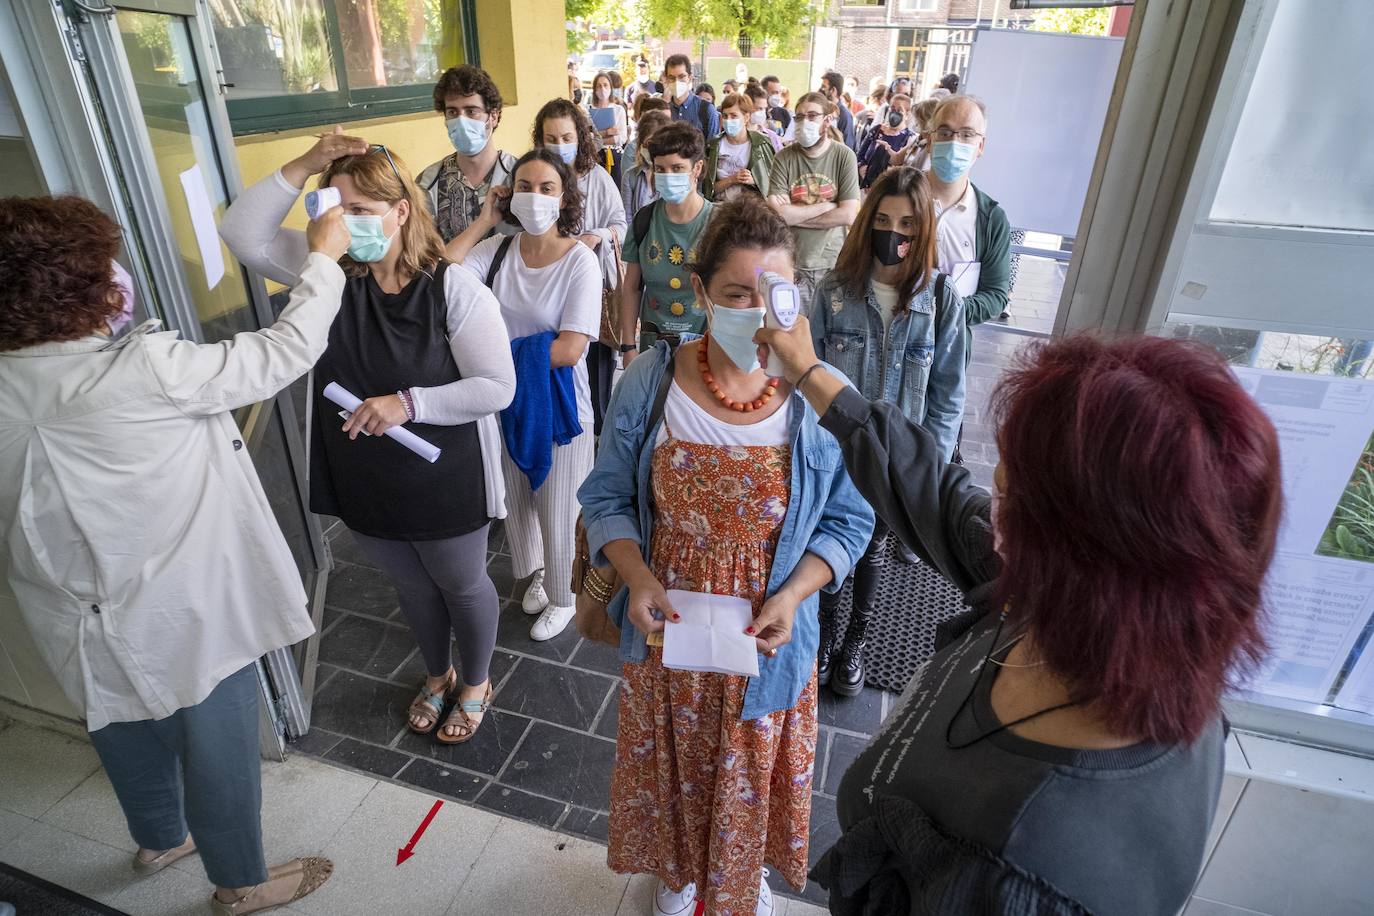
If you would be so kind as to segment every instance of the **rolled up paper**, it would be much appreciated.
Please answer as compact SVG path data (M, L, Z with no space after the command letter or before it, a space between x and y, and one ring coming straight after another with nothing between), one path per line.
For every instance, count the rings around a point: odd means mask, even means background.
M385 430L384 434L431 463L436 462L441 453L441 449L399 425ZM323 395L329 400L351 413L357 410L363 402L336 382L331 382L323 389Z

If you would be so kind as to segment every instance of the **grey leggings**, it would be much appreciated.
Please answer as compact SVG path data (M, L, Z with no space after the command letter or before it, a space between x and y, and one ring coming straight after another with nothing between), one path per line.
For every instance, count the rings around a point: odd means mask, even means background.
M431 677L438 677L447 672L451 664L450 631L456 636L463 682L472 687L486 682L496 641L499 607L497 592L486 570L489 525L465 535L441 540L407 541L382 539L351 532L366 555L385 573L399 594L401 609L411 628Z

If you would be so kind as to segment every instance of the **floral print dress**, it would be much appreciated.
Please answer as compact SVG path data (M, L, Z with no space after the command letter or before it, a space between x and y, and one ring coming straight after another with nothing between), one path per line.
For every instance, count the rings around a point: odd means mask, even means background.
M663 668L662 649L651 644L646 662L624 664L617 755L611 788L609 864L617 873L654 873L675 891L694 881L706 916L754 916L762 868L768 864L796 889L806 880L811 793L817 733L817 685L814 673L794 707L751 720L740 720L749 677ZM656 512L650 567L665 588L739 596L751 601L755 615L761 610L776 546L788 504L791 456L789 446L717 446L677 440L670 435L654 450L651 476Z

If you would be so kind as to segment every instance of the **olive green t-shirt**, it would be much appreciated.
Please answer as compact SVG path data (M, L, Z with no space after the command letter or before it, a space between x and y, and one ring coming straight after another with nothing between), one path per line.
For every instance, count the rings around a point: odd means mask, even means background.
M824 201L841 202L859 199L859 186L855 153L842 143L836 142L832 139L825 153L814 159L807 157L801 148L794 144L786 147L776 155L770 178L770 196L783 196L793 205L809 205ZM845 228L815 229L792 227L796 248L795 265L804 269L828 269L834 266L845 237Z
M645 239L634 238L633 218L622 249L622 257L626 263L639 263L643 280L640 318L646 332L653 332L652 324L661 334L701 333L705 317L693 293L688 265L695 260L697 244L708 222L713 205L706 200L695 218L684 224L674 223L667 215L666 206L656 201Z

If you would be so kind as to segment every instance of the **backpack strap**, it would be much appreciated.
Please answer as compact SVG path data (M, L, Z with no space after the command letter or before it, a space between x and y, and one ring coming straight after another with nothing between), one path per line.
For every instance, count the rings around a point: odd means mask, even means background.
M632 226L635 242L637 247L641 246L649 231L654 210L659 202L657 199L643 206L634 214Z
M515 237L513 236L505 236L499 245L485 278L485 285L489 288L493 288L494 280L507 255L509 249Z
M675 372L675 359L678 343L668 342L669 354L667 366L660 380L645 429L646 437L663 417L667 398Z
M710 140L709 131L710 119L711 111L708 107L708 103L703 102L699 102L698 106L698 118L703 136Z

